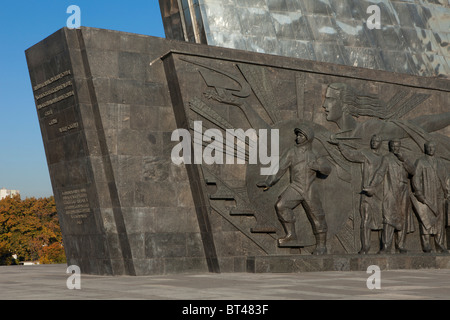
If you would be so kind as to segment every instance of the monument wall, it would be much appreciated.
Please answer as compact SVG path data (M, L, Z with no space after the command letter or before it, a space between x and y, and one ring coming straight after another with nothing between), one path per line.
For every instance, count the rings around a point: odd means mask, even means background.
M63 234L68 263L80 266L82 272L104 274L141 274L173 272L179 270L208 270L188 179L184 167L172 165L170 159L170 136L176 125L167 90L164 72L160 63L150 66L151 62L175 45L160 39L109 31L84 28L80 30L62 29L27 51L27 56L48 163Z
M366 114L354 119L362 128L376 118L383 123L393 122L401 129L405 157L414 161L423 155L423 142L432 138L438 142L437 153L448 168L450 85L447 79L426 78L297 59L208 46L100 29L82 27L76 30L62 29L26 51L28 65L51 179L61 225L68 264L79 265L84 274L138 275L189 272L232 272L285 270L281 259L291 259L289 271L330 270L338 265L336 258L353 257L353 262L341 268L363 268L362 264L372 262L355 256L360 249L360 229L361 165L346 160L330 138L341 130L337 124L329 120L323 106L327 90L332 83L346 83L361 95L374 97L391 108L384 119ZM308 126L316 133L311 149L331 167L331 173L317 178L316 194L320 195L328 225L327 242L328 258L307 262L316 245L315 233L301 205L294 209L298 242L282 245L277 240L285 233L277 217L275 204L279 195L289 184L289 173L266 192L256 184L268 177L260 175L261 164L249 164L249 154L236 155L232 164L205 163L177 164L172 153L180 141L172 138L175 130L184 128L194 138L201 122L200 130L217 129L225 138L227 129L279 130L281 152L295 144L294 128ZM368 146L371 135L378 133L383 136L383 155L388 153L387 142L392 138L376 125L341 137L350 148L358 150ZM418 220L413 217L414 232L407 235L407 249L413 253L421 253ZM447 256L431 255L420 260L423 266L445 267ZM409 120L432 115L435 122L424 129L404 124ZM413 263L412 255L387 265L388 258L382 256L385 268ZM378 231L373 231L371 254L379 248ZM212 141L201 138L203 153Z

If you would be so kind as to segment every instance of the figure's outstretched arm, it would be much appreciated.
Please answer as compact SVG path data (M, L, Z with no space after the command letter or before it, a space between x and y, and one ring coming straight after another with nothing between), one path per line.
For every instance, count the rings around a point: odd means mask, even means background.
M446 113L431 115L426 115L415 118L410 120L412 123L420 127L426 131L427 132L434 132L445 128L450 125L450 112L446 112Z
M421 116L413 119L407 120L409 123L422 129L426 132L431 133L445 128L450 125L450 112L440 114L428 115ZM409 135L402 127L395 123L390 121L383 121L381 125L376 128L377 133L385 140L397 138L400 139L409 137Z
M350 150L350 149L343 146L341 145L343 144L339 144L338 146L341 153L348 161L353 162L360 163L364 163L365 159L365 157L361 151L357 150Z

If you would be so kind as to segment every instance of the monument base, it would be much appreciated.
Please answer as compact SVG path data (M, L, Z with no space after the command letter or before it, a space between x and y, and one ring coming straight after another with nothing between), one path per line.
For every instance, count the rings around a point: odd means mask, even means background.
M450 268L450 254L430 254L419 254L391 255L384 254L364 255L326 255L322 256L304 255L257 256L248 257L247 262L247 272L252 273L295 273L308 272L331 271L366 271L369 266L376 265L382 270L409 269L425 269L429 268L438 269L446 269Z

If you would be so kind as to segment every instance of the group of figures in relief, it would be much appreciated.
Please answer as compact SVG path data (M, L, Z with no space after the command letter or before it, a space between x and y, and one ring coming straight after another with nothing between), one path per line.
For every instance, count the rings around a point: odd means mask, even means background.
M381 230L380 253L390 253L394 243L396 252L407 253L406 242L407 234L413 231L414 213L419 224L421 245L424 252L432 252L432 237L436 253L447 253L445 229L448 223L448 203L450 199L450 179L447 164L443 158L436 156L436 149L443 147L441 154L447 156L449 149L448 138L429 134L447 127L450 123L450 112L433 115L427 115L408 120L402 120L397 117L378 100L358 95L351 87L341 83L335 83L328 86L323 106L328 121L336 122L341 131L337 133L330 133L327 142L329 148L336 148L345 159L352 163L360 163L362 167L361 197L360 202L361 226L360 233L361 245L360 254L369 254L372 230ZM286 234L278 240L279 245L286 245L297 240L294 210L298 205L302 206L310 221L316 240L316 247L313 254L327 254L327 226L326 215L320 202L325 195L316 194L311 187L318 174L328 176L333 169L325 158L317 156L312 147L315 133L309 125L293 129L295 144L281 155L279 171L256 185L266 191L279 181L286 172L290 169L290 184L279 197L275 205L278 218ZM421 147L423 153L408 157L403 151L402 139L410 139ZM359 148L352 148L345 143L345 139L358 139ZM370 120L357 122L355 117L368 115ZM383 152L381 147L384 140L388 143L388 152ZM437 137L438 141L434 141L433 137Z

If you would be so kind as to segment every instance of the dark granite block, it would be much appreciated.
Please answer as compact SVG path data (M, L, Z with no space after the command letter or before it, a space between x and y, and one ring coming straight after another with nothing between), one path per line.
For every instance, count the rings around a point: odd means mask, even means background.
M169 184L161 185L157 185L150 181L146 182L135 182L135 205L139 206L150 207L177 207L177 202L173 200L177 198L177 193L174 185Z
M164 274L164 260L162 259L133 259L133 261L137 275L162 274Z
M309 271L313 272L323 270L323 261L321 261L314 259L307 259L297 258L293 261L295 261L295 266L292 270L292 272L302 272Z
M136 52L141 53L148 52L150 48L150 44L151 42L147 36L141 35L141 36L125 33L121 33L119 39L119 48L120 52Z
M347 257L335 257L333 263L333 270L338 271L350 271L351 269L350 259Z
M125 222L127 227L127 231L130 233L155 232L156 228L155 217L155 208L141 207L134 207L130 208L125 208L123 211Z
M149 257L153 256L158 258L167 257L173 258L174 257L185 257L187 252L186 241L186 234L180 233L161 233L157 234L154 234L149 237L146 237L146 252ZM149 246L151 249L151 253L149 254L147 249Z
M431 259L425 255L423 255L411 259L410 265L407 267L410 269L422 269L433 268L431 269L437 268L436 263L436 256L432 257Z
M439 269L449 269L450 267L450 262L445 255L438 255L440 256L436 256L436 265L435 267Z
M146 63L141 53L130 52L124 51L126 52L118 52L118 74L121 79L129 79L141 81L145 80L146 76Z
M171 207L167 208L155 208L155 214L154 212L155 222L155 231L159 233L162 232L171 232L176 233L184 230L184 228L187 222L187 216L185 211L177 207Z
M130 128L136 130L144 129L148 127L158 129L161 121L160 114L160 107L151 104L149 105L130 105Z
M111 271L108 271L111 273L104 273L107 274L115 274L119 275L122 274L126 274L126 267L123 260L121 259L111 259ZM99 261L99 263L100 265L102 261ZM94 269L94 267L89 268L92 269Z
M120 50L120 40L121 32L112 32L106 33L108 34L103 33L101 29L89 28L83 28L81 30L84 43L86 48L93 49L109 50L116 51Z
M134 259L138 258L146 256L145 255L145 233L132 233L132 231L128 230L128 240L130 244L131 250L132 255Z
M110 133L117 134L117 148L116 152L120 155L124 155L143 156L150 154L155 154L159 150L161 146L162 134L159 132L151 131L148 129L144 131L123 129L118 132L114 131ZM133 143L135 141L141 141L139 149L134 148Z
M427 255L415 254L409 255L339 255L317 256L300 255L282 256L260 256L247 258L247 272L256 273L281 273L329 271L367 271L369 267L376 266L383 270L410 269L422 269L435 268L441 266L446 266L450 259L450 255L437 255L429 254Z
M110 79L106 78L95 78L92 80L96 96L96 100L100 103L123 103L117 100L116 97L111 95L112 91L110 85ZM91 100L88 101L91 102Z
M190 257L204 257L205 253L203 249L202 240L200 234L196 233L188 233L186 236L187 256Z
M154 106L159 106L161 107L169 105L168 98L169 98L168 91L166 86L159 83L146 83L143 87L144 92L143 93L143 104L149 106L147 105ZM134 104L140 104L139 102Z
M122 65L123 61L118 59L120 58L118 51L112 51L100 49L95 50L89 50L87 56L88 54L88 59L90 67L93 73L94 71L98 77L111 78L116 78L122 75L119 71ZM104 63L108 64L108 68L103 68Z
M164 260L164 273L168 274L181 273L190 273L207 272L208 268L206 263L203 258L191 258L188 257L184 258L168 258Z

